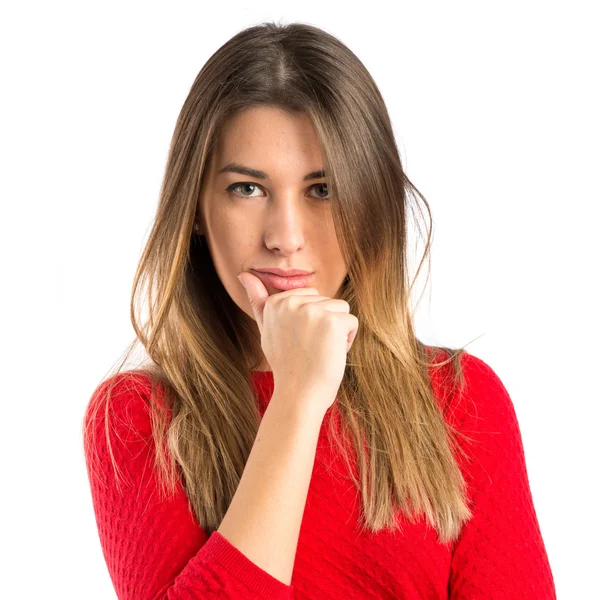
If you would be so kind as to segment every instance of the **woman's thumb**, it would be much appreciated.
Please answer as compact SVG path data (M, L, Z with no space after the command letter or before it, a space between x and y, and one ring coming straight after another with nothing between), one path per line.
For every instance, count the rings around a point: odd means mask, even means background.
M268 292L261 280L253 274L244 271L236 275L246 290L250 303L260 330L262 333L262 327L263 321L262 316L265 304L269 296Z

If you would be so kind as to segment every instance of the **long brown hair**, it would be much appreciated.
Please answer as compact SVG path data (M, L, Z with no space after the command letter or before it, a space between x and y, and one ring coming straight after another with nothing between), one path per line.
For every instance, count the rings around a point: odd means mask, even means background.
M210 533L218 528L236 490L261 422L250 377L261 344L248 317L232 300L217 276L207 245L193 232L202 180L223 123L239 111L256 106L277 107L292 115L307 114L315 128L323 156L336 234L349 272L338 293L361 324L348 356L346 370L333 407L343 426L342 437L329 418L330 431L362 496L361 531L395 527L398 508L412 521L422 513L444 543L455 539L470 516L464 480L454 454L456 434L465 437L447 423L432 388L431 370L450 364L453 391L464 384L460 357L466 350L424 345L415 335L409 297L431 245L431 212L426 200L404 173L386 106L373 79L360 60L336 37L317 27L300 23L282 24L269 22L247 28L234 36L212 55L197 76L179 114L170 148L155 220L135 274L130 310L136 336L117 369L103 383L97 402L89 402L84 419L84 440L93 458L93 428L85 426L103 409L108 443L111 390L116 382L137 373L147 375L153 381L149 401L157 468L165 495L173 491L180 476L198 524ZM408 284L408 210L417 207L420 198L430 217L425 250L412 283ZM142 343L148 358L140 369L121 370L137 343ZM142 303L147 309L147 318L142 321Z

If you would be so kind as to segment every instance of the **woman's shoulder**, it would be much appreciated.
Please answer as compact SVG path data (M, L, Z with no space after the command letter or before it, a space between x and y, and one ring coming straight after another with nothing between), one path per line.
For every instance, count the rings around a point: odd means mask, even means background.
M138 370L130 370L117 373L108 377L95 387L87 404L84 416L84 425L86 429L90 427L98 428L104 426L109 418L111 425L111 429L117 429L121 435L133 431L143 435L148 435L151 431L151 420L150 409L151 403L161 407L162 387L148 371Z
M478 407L485 408L492 410L500 408L512 408L512 402L509 394L503 382L493 367L482 358L466 352L461 358L461 362L463 373L463 383L461 391L461 396L475 403Z
M431 378L437 397L444 409L444 413L452 417L454 422L463 421L466 417L484 413L514 411L512 401L504 384L494 368L487 361L463 349L457 356L455 360L431 370ZM438 349L430 354L433 365L443 362L449 358L449 354Z

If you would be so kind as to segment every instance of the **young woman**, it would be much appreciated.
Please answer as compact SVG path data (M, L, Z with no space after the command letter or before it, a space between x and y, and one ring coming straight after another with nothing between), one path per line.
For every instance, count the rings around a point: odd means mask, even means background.
M555 599L554 583L532 500L519 426L510 396L490 365L463 350L423 345L415 336L409 298L407 247L411 201L425 200L403 172L387 110L376 84L358 58L335 37L311 25L265 23L239 32L212 56L199 73L179 115L170 150L156 218L135 277L131 308L136 337L147 353L146 362L134 369L119 368L95 388L84 417L84 448L98 530L107 566L119 599L266 598ZM142 323L138 299L144 295L149 314Z

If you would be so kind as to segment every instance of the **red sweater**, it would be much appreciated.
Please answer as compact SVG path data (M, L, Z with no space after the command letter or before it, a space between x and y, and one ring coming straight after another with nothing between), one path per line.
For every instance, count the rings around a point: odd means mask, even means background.
M449 598L453 600L531 599L548 600L557 598L553 578L532 499L519 426L510 396L494 371L480 359L467 353L462 358L467 384L464 394L477 403L445 401L444 417L479 443L463 446L474 459L467 464L459 453L459 464L467 482L474 516L464 527L455 544L440 545L435 531L421 519L414 525L401 516L403 532L356 535L360 497L348 481L332 475L331 458L325 426L321 430L298 543L292 579L289 587L263 570L215 530L210 536L199 526L190 510L180 481L175 497L160 503L156 477L151 467L154 449L146 400L149 392L148 380L137 374L134 386L125 383L123 373L113 392L117 431L111 439L116 459L125 477L131 480L132 492L121 496L114 488L114 477L99 416L96 451L102 456L101 475L109 487L102 486L89 468L89 448L84 449L101 546L119 600L196 600L201 598L238 599L304 599L343 598L347 600L368 598L417 600ZM274 389L272 372L255 371L251 375L262 416ZM432 374L434 390L438 389L441 371ZM99 385L89 403L94 402L105 384Z

